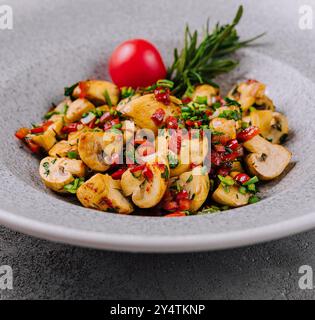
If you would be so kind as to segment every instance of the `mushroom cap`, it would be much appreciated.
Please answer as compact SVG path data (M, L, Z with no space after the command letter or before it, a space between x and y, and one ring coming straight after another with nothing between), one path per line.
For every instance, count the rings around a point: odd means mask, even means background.
M119 213L128 214L134 211L133 207L129 201L122 195L120 182L111 178L109 175L96 174L90 179L80 186L77 192L77 197L84 207L97 209L103 211L113 210Z
M189 196L193 198L190 204L190 211L195 212L201 207L206 200L208 196L210 189L210 182L208 174L205 172L203 172L203 168L201 166L197 166L191 171L180 174L178 184L191 195Z
M65 117L65 121L68 122L75 122L81 119L84 114L90 111L95 110L95 106L90 102L86 99L77 99L70 104Z
M253 138L247 141L243 144L246 149L251 153L245 157L245 161L251 174L256 175L259 179L264 180L271 180L279 176L286 168L290 161L292 156L291 152L284 147L280 145L273 144L258 135Z
M59 158L47 157L42 160L40 164L39 171L41 178L46 186L51 189L57 192L65 193L64 186L70 183L74 180L74 177L84 177L86 173L86 168L82 161L64 158Z
M131 118L139 128L143 128L151 130L156 134L157 134L159 128L151 118L156 111L160 109L164 109L165 115L164 120L169 116L176 116L180 114L179 100L176 98L171 96L171 103L168 105L163 104L163 103L156 100L154 94L147 94L142 96L132 99L128 102L124 104L118 104L117 110L122 113L122 114Z
M49 156L57 158L63 157L67 157L69 152L76 152L78 151L78 147L77 144L72 144L68 141L64 140L61 140L52 147L49 152Z
M102 80L89 80L81 82L84 86L85 91L84 93L86 98L97 105L108 104L110 103L107 101L104 93L107 91L111 101L112 105L117 105L119 99L120 91L116 85L111 82ZM79 84L73 91L73 95L75 98L79 98L81 91Z
M106 158L111 156L115 153L120 154L122 150L123 146L123 141L117 141L121 137L117 133L109 131L103 132L95 132L91 131L89 132L83 132L80 136L79 140L78 149L80 157L87 166L93 170L100 172L104 172L109 169L111 164L108 158L106 161Z
M213 103L213 97L218 96L219 94L219 89L212 86L208 84L203 84L195 87L194 91L192 94L192 100L194 100L198 97L206 97L207 99L207 103L210 107Z
M229 186L227 190L222 182L217 188L212 195L212 199L216 202L220 204L225 205L232 207L239 207L248 204L249 199L251 194L247 193L243 194L239 192L239 187L235 185L231 186Z

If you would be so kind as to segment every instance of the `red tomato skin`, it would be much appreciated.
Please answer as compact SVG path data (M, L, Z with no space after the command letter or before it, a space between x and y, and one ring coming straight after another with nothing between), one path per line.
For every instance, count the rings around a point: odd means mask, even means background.
M152 85L157 81L165 78L167 73L165 65L159 52L155 46L147 40L141 39L134 39L123 42L115 49L109 61L109 72L114 83L119 87L130 86L136 89L138 87L144 87Z

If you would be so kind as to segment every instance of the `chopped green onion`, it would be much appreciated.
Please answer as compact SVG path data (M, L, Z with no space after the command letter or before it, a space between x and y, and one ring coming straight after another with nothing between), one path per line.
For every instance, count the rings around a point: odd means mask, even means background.
M248 186L252 184L254 184L258 182L259 182L259 180L257 176L252 177L250 180L246 181L248 182L243 183L243 186Z
M134 95L135 94L135 90L131 87L124 87L122 88L121 89L121 98L123 99L128 98Z
M227 186L231 186L235 184L235 181L230 177L224 177L220 175L218 175L219 180L225 185Z
M231 99L227 97L223 99L225 100L227 106L236 106L240 107L241 106L240 103L235 100Z
M196 103L201 104L207 104L208 99L207 98L206 96L197 96L195 100Z
M60 112L56 111L52 111L47 113L46 113L44 117L44 119L48 120L54 115L60 114Z
M84 178L78 178L76 179L71 183L64 186L64 190L65 190L70 193L72 194L76 194L78 189L84 182Z
M78 153L74 151L71 151L67 153L68 158L73 159L77 159L78 157Z
M256 188L255 184L251 184L247 186L247 189L251 192L256 192Z
M105 89L104 96L106 100L106 103L110 106L108 107L112 107L113 106L110 96L107 89L106 91Z
M72 97L73 93L73 92L78 85L80 83L76 83L70 87L65 87L64 91L64 95L67 96Z
M157 86L162 87L164 87L172 89L174 85L174 82L166 79L161 79L163 80L158 80L157 82Z
M260 198L256 196L252 196L249 198L249 202L247 203L252 204L259 202L260 200Z
M247 193L247 189L245 187L241 186L239 189L239 192L244 195Z

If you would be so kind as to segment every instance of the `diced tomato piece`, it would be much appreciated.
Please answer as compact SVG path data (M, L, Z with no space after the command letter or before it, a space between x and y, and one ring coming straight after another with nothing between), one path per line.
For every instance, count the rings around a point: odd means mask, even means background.
M181 211L179 211L169 214L165 215L165 217L170 217L168 218L175 217L182 217L186 216L186 213Z
M224 154L222 157L222 159L224 162L229 161L233 161L239 157L239 153L237 152L233 152L229 154Z
M190 208L191 200L187 199L183 199L179 200L179 209L183 211L189 210Z
M183 190L179 192L176 196L176 200L179 201L184 199L188 199L189 197L189 193L185 190Z
M250 180L250 177L245 173L240 173L234 177L234 180L242 184L243 184Z
M223 176L227 176L230 172L231 169L230 168L226 168L222 167L217 170L217 174Z
M214 145L215 150L218 152L225 152L226 150L224 146L220 144L216 145Z
M169 88L159 87L154 90L154 94L157 101L161 102L166 105L169 105L170 103L170 90Z
M223 162L222 159L221 155L217 152L216 151L212 151L211 154L211 163L216 166L220 166L222 163Z
M165 111L161 108L159 109L157 109L151 117L152 121L158 126L160 126L163 122L165 115Z
M237 134L237 139L242 142L245 142L251 139L257 135L259 134L259 128L255 127L254 125L243 130Z
M142 174L146 179L147 180L150 182L152 181L154 176L152 170L147 166L143 169Z
M170 116L166 119L165 123L166 121L166 128L171 129L177 129L178 127L178 121L175 117L171 116Z
M227 142L227 147L231 149L231 150L235 150L239 148L240 145L239 144L237 140L236 139L232 139L234 140L231 140Z
M30 132L31 131L27 128L20 128L15 134L15 135L18 139L23 140Z
M185 122L187 126L192 127L194 126L194 122L191 120L186 120L186 122Z
M123 169L120 169L113 173L111 176L114 180L118 180L121 179L121 178L123 174L127 169L125 168L121 168Z
M202 120L197 120L199 121L194 121L194 126L197 126L198 127L202 125Z
M174 201L170 201L163 204L163 209L167 210L168 211L173 211L178 209L178 205L177 202Z

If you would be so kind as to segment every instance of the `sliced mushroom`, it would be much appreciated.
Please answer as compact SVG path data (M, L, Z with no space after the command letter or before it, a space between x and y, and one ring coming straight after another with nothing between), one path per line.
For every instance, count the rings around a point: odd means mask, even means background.
M78 99L73 102L70 105L67 111L67 113L65 117L65 121L68 122L75 122L81 119L84 114L90 111L95 110L95 106L90 102L86 99Z
M175 97L171 97L171 102L168 106L156 100L154 94L147 94L130 100L128 103L124 104L118 105L117 110L126 116L131 118L139 128L143 128L152 130L156 135L160 126L153 121L152 117L155 113L157 111L161 109L164 111L164 120L169 116L176 116L180 114L179 100Z
M132 200L138 207L143 208L149 208L153 207L159 203L163 197L166 190L169 176L169 168L166 163L160 164L156 162L152 162L150 163L146 163L145 167L139 172L132 172L131 173L132 169L128 169L122 176L121 183L124 195L132 195ZM144 174L145 170L149 172L152 178L148 178L148 175Z
M35 143L47 151L49 151L56 143L57 142L56 137L56 133L52 130L46 130L44 133L40 134L32 134L28 135L28 139L29 138Z
M111 157L115 154L121 155L122 150L123 146L122 135L118 135L117 133L109 131L104 132L83 132L79 139L78 149L80 157L85 164L91 169L98 172L104 172L110 168L111 162Z
M97 209L103 211L112 211L117 212L123 214L131 214L134 210L132 204L122 195L120 181L112 179L112 177L108 175L97 174L80 186L77 192L77 197L84 207Z
M288 135L289 130L288 121L286 117L282 114L278 112L274 112L270 110L256 110L251 112L249 117L252 125L260 128L260 134L270 142L278 144L282 142L284 138Z
M208 194L210 190L210 182L208 174L204 170L201 166L197 166L192 171L186 172L180 175L179 180L175 183L178 183L180 187L187 191L189 193L191 201L189 211L196 212L202 205L206 201Z
M78 99L81 94L81 88L84 87L84 94L86 98L92 102L97 105L108 104L117 105L119 98L120 92L118 87L114 84L110 82L101 80L88 80L83 82L74 89L73 94L74 97ZM107 101L108 96L110 101Z
M274 110L274 105L271 99L267 97L265 93L266 87L264 84L255 80L249 80L239 84L230 91L228 97L235 100L239 102L244 113L248 111L251 106L254 106L258 108Z
M49 156L57 158L67 157L70 151L71 152L78 152L78 148L77 144L71 144L69 141L63 140L57 143L51 148L49 152Z
M212 195L212 199L216 202L220 204L225 205L232 207L239 207L248 204L249 199L251 195L249 193L245 193L245 194L239 192L239 188L236 184L231 186L227 186L222 182L221 182L217 189L216 189Z
M215 118L210 121L210 127L213 133L216 134L221 134L225 136L229 137L229 139L235 139L236 137L236 124L235 120L228 120L224 118Z
M194 102L197 98L198 97L206 97L208 106L211 106L213 103L214 98L219 95L219 89L207 84L203 84L203 85L197 85L192 95L192 98Z
M245 161L247 165L250 172L254 175L258 176L259 179L264 180L271 180L279 176L285 169L289 163L292 156L290 152L284 147L280 145L273 144L268 141L260 136L255 136L255 137L247 141L243 144L246 149L251 153L245 157Z
M67 192L64 190L64 186L74 181L75 177L84 177L86 173L86 168L83 162L79 160L75 160L64 158L60 158L46 157L41 161L39 170L41 178L46 186L54 191L62 193Z

